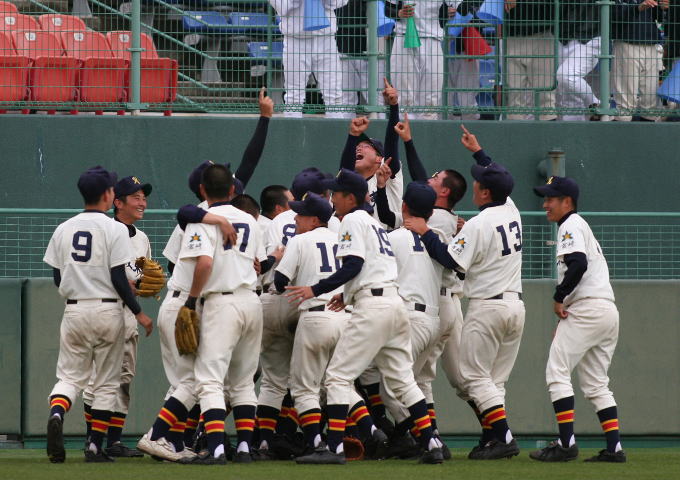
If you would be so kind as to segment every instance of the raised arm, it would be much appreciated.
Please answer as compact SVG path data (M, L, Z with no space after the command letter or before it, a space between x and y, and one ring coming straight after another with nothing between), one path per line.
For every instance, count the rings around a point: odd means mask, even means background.
M265 146L269 122L273 114L274 108L274 104L272 99L266 95L266 88L262 87L259 94L259 102L260 116L258 123L249 143L244 151L241 162L235 173L235 177L243 183L244 190L253 174L258 164Z
M411 135L410 124L407 113L404 114L404 120L396 124L394 128L396 132L405 144L407 163L410 175L414 181L427 181L428 177L424 166L419 158Z
M355 170L356 154L356 147L359 141L360 135L365 132L369 125L369 121L367 117L356 117L351 120L350 124L349 133L341 156L340 169L344 168L353 171Z
M399 157L398 140L399 138L395 130L395 126L399 123L399 116L398 93L396 89L389 82L385 77L384 84L383 96L385 104L389 105L389 114L385 137L385 146L384 157L392 159L391 166L393 178L398 173L401 168Z
M481 146L478 142L475 135L471 133L466 129L464 125L460 125L463 132L461 139L461 143L471 152L473 153L473 157L479 165L486 166L492 163L492 159L484 152Z

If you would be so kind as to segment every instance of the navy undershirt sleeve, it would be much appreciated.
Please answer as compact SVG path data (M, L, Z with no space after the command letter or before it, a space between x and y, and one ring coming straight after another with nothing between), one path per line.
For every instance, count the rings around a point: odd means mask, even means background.
M344 168L353 171L355 170L356 152L356 147L358 143L359 137L348 134L345 146L342 153L340 165L340 169Z
M492 163L492 159L485 153L483 149L482 149L474 153L473 152L473 157L477 163L478 164L482 166L487 166Z
M112 283L116 291L125 304L131 311L135 315L141 312L141 308L132 292L127 278L125 274L125 265L120 265L110 269L110 274Z
M406 152L407 163L409 170L411 176L413 181L427 181L428 178L427 173L417 153L413 140L410 140L404 144Z
M385 137L384 154L384 158L386 159L391 157L391 161L389 166L392 171L392 178L394 178L400 170L401 168L398 145L399 141L399 137L394 128L399 121L399 105L389 105L389 114Z
M438 236L431 230L429 230L420 237L423 244L424 244L429 255L447 269L455 270L459 267L448 252L448 245L440 240Z
M395 227L396 220L396 216L390 209L389 204L386 193L386 188L377 188L376 193L375 200L375 204L380 222L384 223L391 228Z
M168 271L171 275L173 272L175 267L175 263L168 261L167 268Z
M275 271L274 282L276 290L280 293L282 293L285 291L285 287L290 283L290 279L285 275L278 271Z
M261 270L260 273L261 275L266 273L273 267L276 262L276 258L272 256L268 256L267 260L260 262L260 266Z
M362 258L350 255L343 258L343 262L342 267L329 277L322 280L315 285L311 287L315 296L330 292L343 285L358 275L363 267L364 261Z
M57 288L59 288L61 280L60 270L57 268L53 268L53 281Z
M234 174L236 178L242 182L244 190L253 174L258 164L265 146L269 122L269 117L260 116L257 126L249 143L244 151L240 165Z
M185 230L187 224L192 223L201 223L203 219L207 212L198 206L189 204L182 207L178 210L177 216L177 220L179 225L182 230Z
M567 267L563 280L555 289L554 300L559 303L562 303L566 297L574 290L587 270L588 264L586 255L582 252L574 252L564 256L564 261Z

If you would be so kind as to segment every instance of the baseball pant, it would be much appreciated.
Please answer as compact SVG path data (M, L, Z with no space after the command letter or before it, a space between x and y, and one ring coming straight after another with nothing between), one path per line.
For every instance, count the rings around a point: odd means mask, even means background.
M360 58L356 58L341 56L342 76L342 84L343 94L346 99L342 102L350 105L364 105L368 104L368 68L369 70L368 60ZM381 89L383 84L382 80L385 76L385 65L383 60L378 60L378 85Z
M555 42L554 36L548 32L544 32L526 37L506 37L505 46L508 57L507 62L506 84L510 89L507 93L507 106L511 108L534 108L535 104L534 97L535 92L539 91L539 102L538 106L541 110L548 109L555 109L556 103L554 66ZM511 120L522 120L529 119L530 115L523 113L513 113L506 116ZM553 120L558 118L553 111L539 114L539 120ZM537 58L532 56L546 55L549 57Z
M268 293L260 296L263 312L263 319L262 340L260 358L262 373L258 405L265 405L279 410L289 387L290 368L296 327L299 313L296 305L289 303L286 296Z
M361 290L354 296L354 309L345 329L342 333L330 362L326 376L327 403L331 405L346 405L350 403L354 380L374 361L382 374L383 380L402 404L410 406L425 398L418 388L413 375L408 314L395 288L383 288L383 296L372 296L370 290Z
M601 38L597 37L584 44L576 40L571 40L566 45L562 45L560 55L560 65L557 71L557 103L559 107L584 109L591 105L600 103L599 99L595 96L590 85L584 78L595 68L599 60ZM562 114L562 119L568 121L586 121L586 114Z
M409 318L411 342L411 355L413 359L413 373L417 384L422 392L423 387L418 380L422 370L429 358L437 343L440 323L438 315L438 306L430 312L413 311L413 304L405 302ZM381 385L381 396L386 407L396 422L400 423L411 415L406 407L411 405L403 405L396 398L389 386L383 381ZM429 387L429 396L423 391L427 404L433 402L431 387Z
M448 86L452 88L471 89L467 91L453 91L448 93L448 102L449 106L455 106L467 109L471 109L477 107L476 95L480 88L480 73L479 60L475 59L455 58L449 60L448 81ZM468 111L461 114L462 120L474 120L479 119L479 114Z
M574 395L571 379L571 373L576 367L581 389L586 397L595 407L596 412L616 405L613 395L608 386L609 380L607 373L618 340L619 324L619 314L614 302L602 299L582 299L568 306L568 317L559 321L551 346L546 371L546 379L552 402Z
M505 404L505 383L509 377L515 362L521 341L525 316L525 309L522 300L491 300L471 299L463 325L460 348L460 369L464 384L464 388L475 402L479 411L484 411L493 406Z
M121 302L107 303L97 300L78 300L78 304L66 305L60 328L60 346L56 374L58 381L49 395L62 395L67 397L73 402L87 386L92 377L92 396L91 405L93 409L100 410L114 411L117 404L117 394L120 384L120 377L123 354L124 333L124 322Z
M404 48L404 36L396 36L393 43L390 59L391 78L393 86L400 91L400 106L405 107L413 106L420 107L429 107L440 108L442 104L441 98L443 83L443 55L441 41L434 38L421 38L421 48ZM436 111L412 114L413 119L438 119L440 114Z
M257 367L262 334L262 306L256 294L248 290L242 289L226 295L219 293L206 295L201 320L200 341L195 362L194 370L202 412L213 409L226 410L224 386L224 380L228 375L229 383L229 396L232 407L243 405L253 405L257 403L253 380Z
M612 90L620 115L612 117L613 120L624 121L631 121L633 114L637 108L642 110L658 108L657 90L659 85L659 73L662 69L662 52L657 45L647 45L632 44L615 40L613 44L613 57L611 72ZM657 120L658 116L642 114L642 117L649 120Z
M286 116L302 117L302 107L305 101L306 84L310 74L314 74L319 88L322 93L326 107L343 105L345 98L342 91L342 80L341 63L334 36L327 36L316 35L303 38L284 36L283 57L285 97L286 105L294 107L295 111L286 110ZM328 111L326 117L343 118L347 115L342 112Z
M460 371L460 346L462 334L463 320L460 298L455 294L453 295L441 296L439 305L440 311L440 319L441 325L450 326L449 335L446 339L443 334L439 339L444 341L441 353L441 366L451 386L457 391L457 395L466 402L470 399L466 393L463 386L463 381ZM434 375L434 366L432 372Z
M161 356L165 373L171 387L169 394L179 401L190 411L197 402L196 384L194 374L195 355L180 355L175 342L175 324L179 310L187 300L188 292L180 292L177 297L172 290L168 292L159 310L157 322L160 339ZM197 305L197 310L201 308Z

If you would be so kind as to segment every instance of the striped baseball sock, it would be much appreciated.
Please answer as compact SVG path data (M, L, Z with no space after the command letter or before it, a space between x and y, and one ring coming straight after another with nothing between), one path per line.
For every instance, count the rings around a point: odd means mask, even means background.
M561 446L562 445L565 449L575 444L574 429L574 409L575 401L574 396L563 398L553 402L553 407L555 412L558 425Z
M63 395L54 395L50 397L50 417L55 415L59 415L63 420L65 413L69 411L71 407L72 403L69 398Z
M303 412L300 416L300 421L306 444L313 448L317 446L316 438L320 438L320 432L321 410L316 408Z
M622 449L620 441L619 423L618 419L617 406L606 408L597 412L598 417L601 423L602 429L605 434L607 445L607 450L610 452L615 452Z
M489 441L493 439L493 432L491 426L485 420L483 416L472 399L467 402L473 410L480 424L481 430L482 428L482 433L479 441L479 445L482 446L486 445Z
M338 448L342 445L342 441L345 431L345 427L348 411L348 405L337 404L333 405L327 405L326 410L328 419L327 438L327 444L330 451L338 454Z
M91 425L90 443L96 445L97 452L101 451L104 438L106 436L112 412L105 410L100 410L92 409L91 412L92 416Z
M370 406L370 411L372 416L376 417L380 417L385 415L386 411L382 399L380 395L380 383L375 383L373 384L365 385L364 388L367 394Z
M400 437L404 435L411 430L414 425L410 416L408 418L396 424L394 432L395 437Z
M350 437L359 438L359 431L356 423L352 420L351 416L348 416L346 420L344 437Z
M238 451L250 451L250 446L252 442L253 434L255 426L256 406L254 405L241 405L233 407L233 413L237 436L237 447ZM245 446L249 450L244 450Z
M186 418L180 418L178 415L178 419L175 423L169 430L167 434L166 438L169 442L173 444L176 452L180 452L184 450L184 434L186 427Z
M198 426L199 419L200 413L200 406L201 405L197 404L189 411L186 422L186 427L184 433L184 444L187 446L192 446L193 444L195 433Z
M371 438L374 428L374 424L367 408L363 401L359 401L349 409L349 418L357 427L362 438L367 439Z
M513 437L508 425L506 417L506 412L503 405L496 405L482 412L484 420L492 429L494 438L503 443L510 443Z
M120 442L125 422L126 416L124 413L118 412L113 412L110 420L109 425L107 436L107 447L112 446L115 442Z
M434 403L428 403L427 405L428 413L431 422L432 428L434 432L437 432L436 413L434 406Z
M264 442L266 442L267 446L270 446L277 426L277 420L279 417L279 410L273 407L262 405L257 405L256 422L258 429L258 435L260 446L260 448L264 448Z
M433 433L432 425L427 410L427 405L424 399L408 407L413 423L417 428L420 435L418 439L422 447L426 450L430 450L430 440L432 439Z
M180 420L184 422L188 413L186 407L178 400L171 396L166 401L160 411L153 425L151 435L151 440L157 440L160 438L166 437L167 438L169 430Z
M90 436L91 432L91 422L92 418L91 411L91 406L85 403L83 404L84 410L84 416L86 424L86 440L88 440Z
M297 412L294 407L294 403L290 394L290 392L288 392L283 399L282 406L276 428L276 432L291 437L294 435L298 428L299 423L297 420Z
M224 442L225 434L224 427L226 414L226 410L220 409L211 409L203 412L204 420L204 425L209 450L213 456L218 456L224 453Z

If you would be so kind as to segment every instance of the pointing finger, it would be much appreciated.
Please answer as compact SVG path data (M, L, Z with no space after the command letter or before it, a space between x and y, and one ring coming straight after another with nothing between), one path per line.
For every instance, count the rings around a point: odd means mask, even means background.
M471 134L466 128L463 124L460 124L461 128L466 135L471 135Z
M266 87L264 86L261 87L259 94L259 99L262 100L265 98L266 91Z
M392 88L392 86L386 77L384 77L384 84L385 88Z

